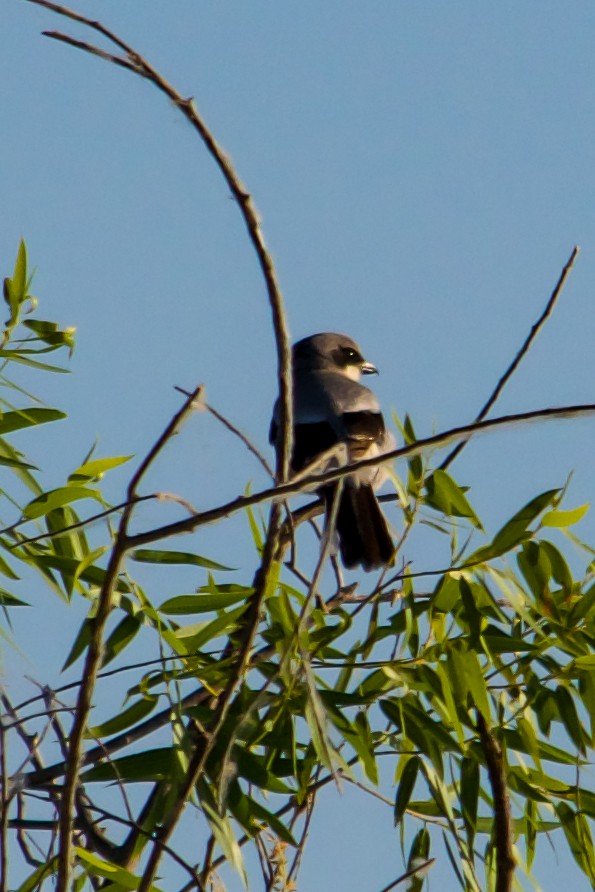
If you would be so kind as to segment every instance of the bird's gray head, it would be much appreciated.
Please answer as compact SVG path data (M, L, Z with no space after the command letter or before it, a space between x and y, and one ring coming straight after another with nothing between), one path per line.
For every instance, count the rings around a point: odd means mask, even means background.
M365 360L358 345L350 338L344 334L326 332L313 335L303 339L296 343L293 348L293 359L295 368L312 369L322 369L336 371L355 381L359 380L361 374L377 374L378 370L373 364Z

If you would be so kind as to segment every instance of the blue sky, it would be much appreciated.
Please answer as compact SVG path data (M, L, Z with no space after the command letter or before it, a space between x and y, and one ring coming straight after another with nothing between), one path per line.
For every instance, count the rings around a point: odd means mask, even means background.
M191 96L254 196L278 270L294 338L319 330L342 330L355 337L382 372L374 387L387 411L410 412L420 435L472 420L538 316L575 242L583 249L558 308L497 406L499 413L594 400L595 258L595 6L586 2L367 2L192 2L128 4L105 0L76 3L76 9L98 17L146 55L183 93ZM173 386L206 385L208 398L265 449L275 386L274 344L264 288L238 212L206 152L176 110L147 85L124 72L40 36L40 30L68 25L23 1L13 0L0 8L0 255L4 275L10 271L21 235L28 245L43 316L78 328L72 376L39 383L49 403L69 411L69 420L48 430L41 462L48 486L58 485L98 438L98 455L144 452L180 403ZM491 532L534 494L561 484L574 469L568 507L594 500L593 420L532 427L483 438L469 447L452 469ZM341 833L321 832L307 852L303 889L380 887L396 875L397 841L383 809L351 793L328 798L326 822ZM210 418L194 417L150 479L153 487L178 492L200 507L215 504L265 480L255 463ZM57 678L61 654L79 620L54 604L57 627L29 672ZM546 855L536 873L547 891L572 867ZM229 535L217 526L204 535L204 552L225 561ZM430 888L456 889L447 868L437 867ZM173 507L145 510L144 524L176 516ZM594 542L595 522L589 514L576 532ZM107 486L115 500L127 481L124 469ZM15 626L23 644L32 633L24 616ZM353 802L365 831L347 816ZM422 549L407 556L423 564ZM573 888L588 889L579 876Z

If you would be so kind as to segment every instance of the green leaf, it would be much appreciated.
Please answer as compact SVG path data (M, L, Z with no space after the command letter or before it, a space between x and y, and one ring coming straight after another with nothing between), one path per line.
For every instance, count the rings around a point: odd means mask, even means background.
M23 457L5 438L0 438L0 464L12 468L15 475L30 491L37 495L41 494L42 490L37 481L29 471L38 469L23 461Z
M6 323L5 342L19 321L19 311L27 296L27 256L25 242L21 240L19 246L12 278L5 278L3 291L4 299L8 306L10 311L10 316Z
M99 459L94 459L86 462L70 474L68 478L69 483L77 483L84 482L88 480L100 480L107 471L129 461L134 456L130 455L126 455Z
M115 734L120 732L142 720L153 711L158 701L157 695L148 695L137 701L117 715L101 724L89 729L86 736L92 738L101 738Z
M30 502L23 510L23 516L30 520L41 517L56 509L78 500L89 498L96 500L103 504L101 494L98 490L85 487L66 486L47 492Z
M57 871L58 859L55 855L46 863L39 866L18 888L15 892L38 892L42 887L42 881L49 877Z
M492 543L479 549L467 558L465 562L467 564L490 560L511 550L521 542L531 537L532 533L529 529L530 524L551 504L556 500L560 493L560 489L555 489L544 492L529 502L508 521L495 536Z
M45 371L64 374L68 374L68 370L64 368L46 363L32 358L27 354L33 353L36 354L46 351L33 351L9 349L0 349L0 358L7 361L15 362L34 368Z
M423 480L423 463L421 455L416 455L408 459L408 490L415 498L418 494L420 489L420 485ZM399 425L402 431L406 445L412 445L417 439L411 417L407 414L405 417L403 425ZM406 505L406 500L402 503Z
M426 502L437 510L448 516L462 517L467 518L479 529L483 529L482 525L460 486L454 480L446 471L438 469L425 481L426 491Z
M125 649L136 636L143 624L143 620L142 616L136 615L126 615L118 624L108 638L105 644L104 655L101 666L104 667L116 657L119 653Z
M0 573L8 578L12 580L17 580L20 578L0 554Z
M170 748L156 748L111 760L110 762L94 766L82 774L82 780L86 782L122 781L131 783L136 782L155 782L161 780L173 780L175 776L175 767L178 763L174 751Z
M83 622L77 636L65 661L62 667L62 673L75 662L86 649L89 643L91 635L91 622L90 618L86 618Z
M79 847L75 847L76 856L81 862L85 864L90 874L104 878L110 881L118 887L125 890L136 890L140 884L140 879L132 873L124 868L116 865L111 861L107 861L87 850ZM159 888L151 883L150 888L151 892L160 892Z
M29 408L5 413L0 418L0 434L6 434L20 429L63 419L67 417L65 413L59 411L54 409L38 408Z
M0 589L0 606L5 607L32 606L30 604L15 597L15 596L3 589Z
M416 835L412 843L408 857L407 870L410 871L416 867L425 863L429 860L430 846L430 835L428 830L424 826ZM422 892L425 878L425 871L421 871L412 876L407 887L407 892Z
M549 581L551 577L552 568L545 549L541 548L541 543L532 540L524 543L521 550L517 555L517 563L537 602L542 602L544 598L549 592Z
M28 328L36 334L38 338L49 345L54 349L64 346L69 348L70 354L72 354L75 344L75 335L76 329L71 327L61 330L57 323L53 322L34 319L36 320L24 320L22 324Z
M202 556L184 552L152 549L140 549L131 553L132 559L138 562L154 563L159 564L181 564L194 565L209 569L228 571L235 569L218 563Z
M243 791L237 782L231 785L227 802L229 808L233 816L252 838L267 827L278 837L291 846L296 846L297 844L293 836L289 830L278 817L253 798Z
M588 503L574 509L562 511L560 510L552 510L544 515L541 522L543 527L566 528L575 524L581 520L586 515L591 505Z
M555 809L575 861L589 879L592 886L595 886L595 854L593 850L593 844L588 825L583 815L576 812L565 802L556 803Z
M213 595L196 593L176 596L165 601L158 609L166 615L189 615L217 611L246 600L254 593L254 589L250 588L238 587L238 592L222 593Z
M455 699L458 685L456 679L453 685L453 674L457 671L454 663L451 659L447 665L441 661L436 664L436 669L441 681L442 693L442 698L450 721L457 735L461 747L465 747L465 736L464 731L458 716L457 705ZM460 704L464 703L466 699L466 695L465 698L457 697Z
M586 734L580 722L574 699L570 693L563 685L559 685L555 692L555 698L561 719L568 734L579 751L584 756L586 751L585 748L585 742Z
M571 663L568 668L572 668L572 667L583 670L595 670L595 654L585 654L587 655L580 656L574 659Z
M420 764L420 760L418 756L400 758L406 759L405 766L401 774L396 796L394 810L394 819L395 825L398 825L404 816L410 802L418 775Z
M179 629L174 632L164 631L163 636L177 653L188 654L193 654L211 640L224 634L229 636L237 629L238 621L246 609L246 605L242 605L220 615L212 621Z
M473 650L469 650L460 656L463 661L465 672L467 685L475 706L481 712L487 723L491 722L490 706L485 679L483 675L477 653Z
M476 830L480 779L479 764L474 758L464 757L461 763L461 774L460 793L461 811L466 831L469 848L472 852Z

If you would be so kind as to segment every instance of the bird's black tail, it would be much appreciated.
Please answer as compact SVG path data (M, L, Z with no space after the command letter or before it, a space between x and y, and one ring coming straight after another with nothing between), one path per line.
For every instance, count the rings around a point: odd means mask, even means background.
M394 553L394 545L383 513L371 486L367 485L351 485L347 481L343 487L336 519L336 531L338 535L341 558L345 567L350 568L360 565L366 570L377 569L389 563ZM335 487L328 487L325 491L326 510L331 511Z

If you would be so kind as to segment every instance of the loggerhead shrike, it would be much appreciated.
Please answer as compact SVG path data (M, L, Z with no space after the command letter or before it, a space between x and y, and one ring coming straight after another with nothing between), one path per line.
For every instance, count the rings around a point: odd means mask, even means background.
M386 429L377 399L371 390L359 383L360 375L377 373L376 367L364 359L358 346L350 337L336 333L319 333L301 340L293 346L294 445L290 468L295 475L335 447L328 461L323 460L316 470L323 471L365 458L381 455L394 447L395 439ZM390 561L394 551L394 545L384 516L374 493L387 476L383 466L363 469L345 478L336 516L336 529L342 561L348 569L360 565L366 570L377 569ZM337 483L320 487L319 493L325 502L328 516L332 507ZM270 433L270 442L278 446L278 403L274 410Z

